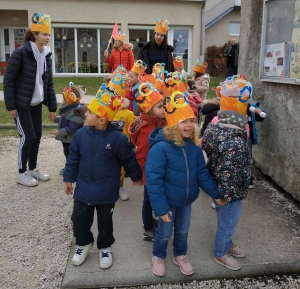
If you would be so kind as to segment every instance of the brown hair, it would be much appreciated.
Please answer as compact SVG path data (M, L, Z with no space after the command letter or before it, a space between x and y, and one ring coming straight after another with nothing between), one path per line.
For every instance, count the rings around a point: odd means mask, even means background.
M32 33L31 28L29 28L25 31L24 38L24 43L28 42L30 41L35 42L35 38L34 35L38 35L39 32L33 32Z
M190 79L187 81L188 88L191 89L189 90L193 89L194 84L195 86L195 81Z
M150 42L149 53L151 54L155 54L157 53L156 48L155 36L156 32L154 32L152 36L152 38ZM167 34L164 34L164 38L162 44L163 52L165 57L167 57L168 53L167 48Z
M196 72L194 70L195 74L195 78L198 78L204 75L204 73Z

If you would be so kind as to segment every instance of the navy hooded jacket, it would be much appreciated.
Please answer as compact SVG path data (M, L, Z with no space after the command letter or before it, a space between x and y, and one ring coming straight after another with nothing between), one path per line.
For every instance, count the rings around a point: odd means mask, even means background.
M196 146L190 139L187 139L184 147L179 147L172 142L166 140L162 128L157 128L150 134L149 139L150 150L147 157L146 166L146 171L147 189L154 214L160 216L164 215L172 208L176 208L191 204L199 197L199 187L213 198L218 198L219 194L217 184L209 174L201 148Z
M121 166L124 166L126 172L134 182L141 180L142 176L141 170L136 160L135 154L130 143L127 138L120 130L118 126L111 124L104 130L98 130L93 127L86 126L78 130L74 136L69 149L69 154L64 171L64 182L76 182L76 187L74 193L74 198L79 201L88 205L111 204L116 202L119 197L119 190Z

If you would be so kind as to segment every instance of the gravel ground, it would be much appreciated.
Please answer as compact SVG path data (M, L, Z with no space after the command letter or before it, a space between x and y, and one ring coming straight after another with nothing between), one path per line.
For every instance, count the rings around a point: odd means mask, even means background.
M15 138L0 138L0 161L1 165L0 172L1 179L0 186L0 274L0 288L48 288L60 288L72 240L72 228L70 217L72 206L72 199L63 193L63 186L62 177L57 174L63 166L64 160L61 143L46 135L41 142L39 157L39 168L51 175L51 180L47 182L41 182L37 187L29 188L16 184L15 178L17 159L17 148L19 140ZM255 278L247 278L239 280L214 280L171 285L167 284L145 287L141 286L137 288L167 289L172 288L213 288L217 289L234 288L256 289L261 288L300 288L300 276L293 275L289 276L274 276ZM291 207L289 201L274 189L273 199L287 208Z

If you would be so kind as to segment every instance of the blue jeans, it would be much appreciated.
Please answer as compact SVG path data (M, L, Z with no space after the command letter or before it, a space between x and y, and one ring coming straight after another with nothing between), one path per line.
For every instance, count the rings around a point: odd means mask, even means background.
M171 213L172 211L171 222L165 222L160 218L153 245L153 249L152 251L153 255L159 257L157 258L165 259L167 255L167 249L168 241L172 235L173 227L174 226L173 252L174 256L186 255L187 251L187 243L188 233L190 225L191 212L191 204L180 208L176 208L170 209Z
M234 201L232 202L228 202L225 206L220 206L216 204L216 210L218 222L217 225L217 230L215 239L215 243L214 254L216 257L220 257L226 254L232 245L232 238L234 234L240 215L241 211L241 205L242 207L241 201Z

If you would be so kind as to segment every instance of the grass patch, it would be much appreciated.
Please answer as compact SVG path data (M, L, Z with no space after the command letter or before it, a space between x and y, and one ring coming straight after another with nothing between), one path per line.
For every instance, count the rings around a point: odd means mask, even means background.
M219 83L224 81L225 79L222 77L210 77L210 85L209 89L207 93L207 98L214 98L216 97L216 93L215 92L212 88L212 87L216 87L220 84Z

